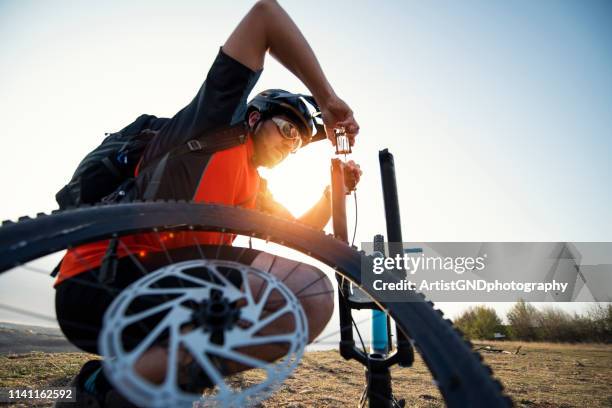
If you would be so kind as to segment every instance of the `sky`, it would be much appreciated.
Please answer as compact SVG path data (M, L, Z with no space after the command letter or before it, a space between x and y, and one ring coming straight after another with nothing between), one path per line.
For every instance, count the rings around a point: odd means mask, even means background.
M358 207L357 243L370 240L385 229L377 151L388 147L395 157L404 241L612 241L612 193L610 189L612 138L612 4L607 1L434 1L285 1L280 2L308 39L336 93L351 106L362 129L351 158L359 163L365 173L357 191ZM253 2L167 1L110 1L100 2L0 0L0 152L1 219L13 219L55 209L54 194L67 182L80 159L101 141L104 133L119 130L142 113L171 117L195 96L217 51ZM328 181L332 145L324 141L306 148L274 170L263 172L276 198L298 216L317 200ZM17 269L0 278L0 303L22 305L44 315L53 315L53 293L47 276ZM273 87L307 93L300 81L269 56L254 93ZM465 304L445 304L441 307L452 317L466 308ZM0 321L18 318L3 311ZM503 314L509 304L496 304L496 309ZM39 264L46 269L54 260L40 260ZM349 220L355 216L349 200Z

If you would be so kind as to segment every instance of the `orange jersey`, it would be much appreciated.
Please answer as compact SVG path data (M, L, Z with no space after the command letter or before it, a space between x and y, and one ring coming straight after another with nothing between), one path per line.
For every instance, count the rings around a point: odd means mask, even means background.
M252 164L253 148L253 140L249 137L245 143L213 154L202 175L194 196L194 202L221 204L254 209L260 185L260 178L257 169ZM117 257L123 257L128 255L128 251L137 257L146 260L147 254L151 252L161 252L165 249L171 249L199 244L206 245L231 245L234 235L209 232L166 232L138 234L121 237L117 250ZM55 284L91 269L98 268L101 264L110 240L105 240L89 244L83 245L67 251L63 261Z

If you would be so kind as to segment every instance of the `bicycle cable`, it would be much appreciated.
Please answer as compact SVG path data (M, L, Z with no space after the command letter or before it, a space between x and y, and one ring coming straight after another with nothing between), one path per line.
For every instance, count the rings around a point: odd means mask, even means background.
M354 227L353 236L351 242L351 247L353 247L356 235L357 228L358 222L358 210L357 197L356 190L353 191L353 192L355 207L355 216Z

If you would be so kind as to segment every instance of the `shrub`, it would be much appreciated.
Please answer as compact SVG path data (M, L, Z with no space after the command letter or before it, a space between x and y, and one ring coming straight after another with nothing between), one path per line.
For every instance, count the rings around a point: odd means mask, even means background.
M580 317L576 315L572 319L572 316L566 312L552 307L548 307L538 312L536 318L538 329L538 340L557 342L575 342L580 340L580 337L577 323L579 322Z
M599 342L612 343L612 304L605 305L595 304L584 315L570 314L554 307L547 307L539 311L532 305L520 300L508 311L507 318L509 323L508 330L511 339L530 341L534 340L554 342Z
M503 328L501 320L498 316L494 309L481 305L479 306L471 307L460 315L454 322L457 327L470 339L494 339L494 332L503 332Z
M600 304L594 304L587 313L587 316L590 323L590 330L594 341L609 343L612 343L612 304L608 303L605 307Z
M538 323L537 320L538 311L534 306L521 299L509 310L506 317L509 323L509 327L508 330L510 338L524 340L536 340L537 336L536 329Z

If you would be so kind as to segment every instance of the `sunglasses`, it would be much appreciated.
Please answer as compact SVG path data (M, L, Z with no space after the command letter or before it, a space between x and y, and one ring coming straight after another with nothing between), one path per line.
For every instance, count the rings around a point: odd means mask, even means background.
M288 140L293 141L293 145L292 152L296 152L302 144L302 139L299 132L298 128L292 123L279 117L272 117L271 120L277 127L280 133L284 138Z

